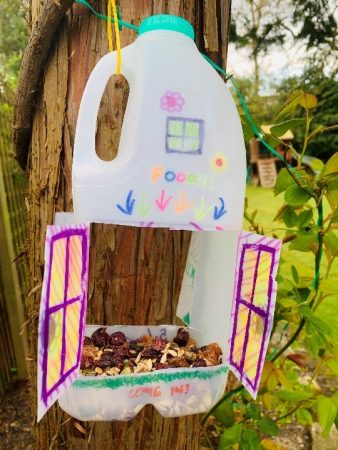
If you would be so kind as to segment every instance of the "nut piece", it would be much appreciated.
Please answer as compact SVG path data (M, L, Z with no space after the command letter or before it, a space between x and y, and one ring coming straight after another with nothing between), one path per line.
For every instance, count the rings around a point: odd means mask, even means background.
M133 373L149 372L152 370L152 360L150 359L146 359L148 360L143 360L138 363L136 368Z

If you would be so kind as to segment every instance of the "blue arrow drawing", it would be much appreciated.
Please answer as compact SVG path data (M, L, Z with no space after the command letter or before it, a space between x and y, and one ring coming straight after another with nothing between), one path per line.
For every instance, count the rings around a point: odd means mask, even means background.
M219 208L218 209L216 205L214 208L214 211L213 218L216 220L220 219L227 211L225 209L225 204L223 198L219 197L219 199L221 203L221 207Z
M128 215L132 215L134 207L135 201L135 199L132 199L133 190L130 190L127 197L126 202L124 207L119 204L116 205L119 210L123 213Z

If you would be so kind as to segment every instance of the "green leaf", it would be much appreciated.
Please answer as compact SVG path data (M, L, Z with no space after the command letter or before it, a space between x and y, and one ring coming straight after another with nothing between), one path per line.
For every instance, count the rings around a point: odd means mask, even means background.
M315 338L312 336L306 336L304 340L304 345L306 349L307 350L312 354L315 356L317 356L320 348L317 337Z
M337 205L333 213L332 214L332 215L331 219L332 223L338 223L338 207Z
M296 416L299 423L303 425L311 425L312 423L312 417L309 411L305 408L299 408L296 412Z
M222 434L220 439L219 450L226 450L232 447L232 446L240 441L243 427L242 424L236 424L230 428L224 430Z
M310 162L310 164L309 164L312 170L313 169L315 171L321 171L323 169L324 165L324 164L321 160L317 158L313 158Z
M305 204L311 197L309 193L304 190L297 185L293 185L288 187L285 193L285 201L292 206L301 206Z
M280 110L274 121L276 123L286 119L296 108L298 106L300 99L302 96L304 92L301 90L296 90L290 95Z
M338 177L337 177L327 183L327 187L326 196L333 212L336 208L338 203Z
M318 331L324 334L330 335L332 334L332 330L330 326L323 321L323 320L316 316L313 315L308 318L308 322Z
M260 420L257 423L259 430L263 432L264 434L272 436L277 436L279 433L279 429L275 422L269 418L264 418Z
M293 402L298 402L307 400L311 398L312 394L308 392L302 391L291 391L281 390L276 392L276 396L281 399L286 401Z
M322 433L323 437L327 437L335 420L337 412L337 407L335 403L332 399L327 397L321 396L318 400L317 407L318 419L323 431Z
M233 426L235 422L235 421L232 402L230 401L225 401L215 410L213 414L219 422L221 422L224 426L229 427Z
M287 170L288 169L283 168L279 173L276 182L274 189L274 193L276 197L279 193L280 193L285 191L288 187L295 184L294 180L292 178Z
M332 175L333 174L337 174L338 172L338 152L336 152L326 163L322 172L322 176Z
M291 272L294 280L297 285L299 281L299 275L297 270L295 266L293 264L291 267Z
M334 356L332 356L332 358L327 359L326 362L327 365L333 373L337 376L338 376L338 361L336 360Z
M332 280L328 279L320 282L319 288L324 294L329 295L334 295L338 294L338 284L336 280Z
M299 312L303 317L310 318L308 317L312 316L313 312L309 306L307 305L301 305L299 308Z
M260 450L260 441L258 433L254 430L250 429L247 429L242 432L241 447L239 447L243 450Z
M242 127L245 141L247 142L255 136L255 134L246 116L241 116Z
M270 134L265 133L264 135L264 139L267 144L274 148L281 144L280 140L279 139L275 137Z
M291 242L289 248L291 250L295 250L303 252L313 251L317 248L318 242L317 237L312 234L307 235L309 236L302 236L298 237Z
M291 130L295 127L305 123L305 119L303 118L294 118L296 119L291 119L272 126L270 129L270 133L278 137L280 137L284 135L287 131Z
M318 100L317 102L317 98L315 95L307 93L303 93L299 101L299 103L303 108L307 109L311 109L315 107L316 107Z
M295 213L294 209L289 206L286 206L285 208L282 216L283 220L287 227L291 228L295 226L297 222L298 218L297 214Z
M323 239L325 245L330 252L332 256L338 256L338 238L334 232L332 231L328 231L325 235Z
M261 418L261 414L259 406L255 403L253 402L249 402L246 407L246 414L248 417L256 420Z
M311 223L313 216L313 211L309 209L301 212L298 217L297 223L300 228L303 227L304 227Z

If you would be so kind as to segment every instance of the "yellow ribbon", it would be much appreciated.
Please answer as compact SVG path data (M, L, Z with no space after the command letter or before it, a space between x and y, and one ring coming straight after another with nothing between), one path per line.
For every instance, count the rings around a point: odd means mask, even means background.
M116 46L117 56L116 73L118 76L121 72L121 52L120 37L118 20L117 9L115 0L108 0L107 11L107 35L108 39L109 51L111 52L113 51L112 30L112 20L111 12L113 12L114 25L115 33Z

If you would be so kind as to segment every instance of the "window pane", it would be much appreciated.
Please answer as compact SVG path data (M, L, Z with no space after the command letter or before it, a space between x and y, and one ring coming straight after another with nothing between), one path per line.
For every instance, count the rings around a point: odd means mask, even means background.
M167 144L167 151L178 152L183 152L183 138L173 137L168 137Z
M261 250L260 254L257 275L256 284L255 288L254 301L253 300L254 305L264 309L266 309L268 303L269 297L269 289L271 282L271 274L273 258L272 257L272 253Z
M242 280L240 298L247 301L247 302L251 303L252 299L254 285L254 281L257 264L258 251L254 248L243 248L244 255L243 262L242 270L243 276Z
M171 136L178 136L183 137L184 131L184 123L180 120L169 120L168 123L168 134Z
M189 139L185 138L184 143L184 151L187 152L193 152L200 153L199 142L199 140L195 139Z
M82 236L71 236L69 239L69 260L68 275L68 279L67 300L77 297L81 295L81 286L82 264Z
M243 351L245 351L245 338L248 320L249 312L248 308L241 304L238 304L238 313L237 318L233 332L231 347L231 356L232 362L236 365L239 370L240 368L242 359Z
M65 287L65 277L66 255L66 244L67 240L65 238L61 238L53 241L52 248L53 256L51 269L50 288L49 307L54 306L63 302L64 301Z
M264 330L265 323L265 319L256 314L252 312L251 316L249 332L244 364L244 370L245 376L252 384L254 388L256 376L259 369L260 358L261 348L263 344Z
M79 319L81 311L81 301L76 301L66 307L66 322L65 326L66 346L66 356L65 360L64 373L68 372L71 369L76 365L79 345L80 324Z
M199 139L200 133L200 124L199 122L195 122L187 121L185 125L185 131L184 136L187 137L193 137Z
M46 381L47 393L57 383L60 377L61 370L62 350L62 341L63 319L64 312L63 308L57 311L49 316L49 332L47 360L47 383Z

